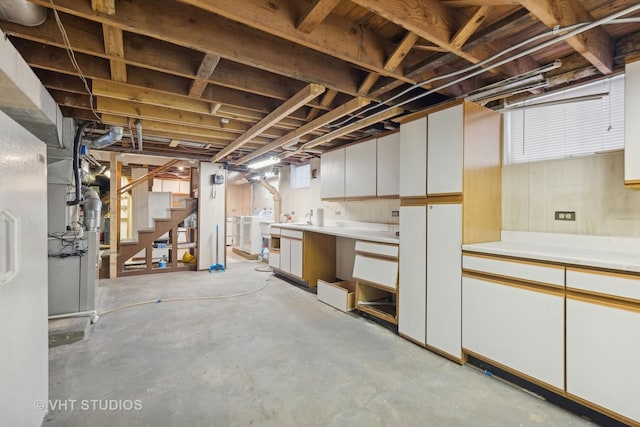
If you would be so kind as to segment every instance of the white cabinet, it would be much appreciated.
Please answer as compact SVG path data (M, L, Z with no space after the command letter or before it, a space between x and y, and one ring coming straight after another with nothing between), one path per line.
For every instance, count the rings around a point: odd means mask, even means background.
M399 167L400 145L400 133L397 132L377 139L377 196L397 196L399 193Z
M291 239L287 238L281 237L280 242L280 259L279 268L287 273L291 273Z
M637 119L640 115L640 60L632 63L626 64L625 71L625 140L624 167L625 185L633 187L640 187L640 120Z
M400 237L399 296L398 333L421 344L425 344L426 294L426 261L427 257L426 248L427 225L426 206L400 206Z
M426 195L427 147L427 118L425 117L407 123L403 123L400 128L400 160L399 183L400 197L422 196Z
M530 377L546 384L557 392L564 390L564 327L565 309L564 286L537 282L530 284L517 278L526 276L528 272L517 273L519 265L524 269L533 264L543 269L548 268L543 264L508 260L503 262L511 264L509 269L482 272L476 270L470 271L466 269L472 265L473 258L487 258L464 254L463 258L462 301L462 345L465 351L474 356L504 365L512 370ZM552 265L549 267L563 271L563 267ZM475 273L484 273L480 277ZM513 270L516 274L510 275Z
M427 259L426 326L426 344L448 354L457 359L462 359L461 340L461 255L462 233L462 208L460 204L429 204L427 208L427 240L426 249Z
M321 156L321 199L334 198L345 198L345 148L342 148L324 153Z
M428 115L427 138L427 195L446 194L457 194L462 193L463 159L463 103Z
M573 395L640 423L640 405L638 399L638 381L640 377L640 366L637 362L640 358L640 278L636 276L611 273L600 273L579 269L567 268L567 326L566 335L567 379L567 393Z
M293 275L299 278L303 278L303 240L291 239L290 242L290 268L289 272Z
M376 186L377 182L376 171L376 148L377 146L375 138L368 141L351 145L346 147L345 156L345 197L372 197L376 196Z

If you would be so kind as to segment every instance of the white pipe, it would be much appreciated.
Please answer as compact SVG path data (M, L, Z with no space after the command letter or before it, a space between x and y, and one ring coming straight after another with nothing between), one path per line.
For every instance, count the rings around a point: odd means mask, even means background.
M5 0L0 2L0 20L8 21L26 26L39 26L47 19L47 9L42 6L36 5L25 0Z
M96 324L100 316L96 310L88 310L90 311L85 311L70 313L61 314L49 316L48 319L51 320L64 318L79 317L91 317L91 324Z
M281 203L281 196L278 190L269 183L267 181L264 177L260 182L273 196L274 206L274 222L280 221Z
M437 76L428 80L417 83L384 101L385 104L402 96L416 88L436 81L449 78L459 74L467 72L491 62L507 53L512 51L541 38L551 35L556 34L560 31L565 31L570 30L566 34L538 45L480 70L435 88L397 104L380 111L381 112L388 111L394 108L404 105L471 78L497 67L504 65L512 61L531 54L601 25L605 25L623 16L640 9L640 3L639 3L600 19L592 22L573 25L562 29L555 28L550 32L546 32L526 40L508 48L496 54L465 69L461 70L441 76ZM328 125L331 127L338 127L343 125L354 117L354 115L350 115L347 119L333 125ZM379 107L379 105L375 105L357 113L360 115L373 110Z

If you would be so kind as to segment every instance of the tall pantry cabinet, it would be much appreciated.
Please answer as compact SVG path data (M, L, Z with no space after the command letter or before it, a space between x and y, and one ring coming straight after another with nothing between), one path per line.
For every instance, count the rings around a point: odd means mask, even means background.
M399 318L398 332L404 337L456 361L462 362L461 337L462 296L461 279L461 244L500 240L501 218L501 114L469 102L455 102L403 118L400 130L400 223Z

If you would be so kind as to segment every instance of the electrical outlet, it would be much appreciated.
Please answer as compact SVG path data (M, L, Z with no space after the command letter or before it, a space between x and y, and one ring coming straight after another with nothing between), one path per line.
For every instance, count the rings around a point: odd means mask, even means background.
M394 210L392 211L391 212L391 216L394 217L399 217L399 211L395 210Z
M555 211L555 220L558 221L576 221L576 212L574 211Z
M337 216L341 215L341 211L340 210L336 210L335 213L336 217Z

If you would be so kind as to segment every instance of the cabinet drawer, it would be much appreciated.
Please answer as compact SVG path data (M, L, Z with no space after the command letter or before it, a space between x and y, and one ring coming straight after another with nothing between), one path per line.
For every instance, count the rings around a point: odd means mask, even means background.
M463 270L471 271L527 281L550 284L560 286L564 286L565 280L565 270L564 266L560 266L536 262L513 260L495 257L465 253L463 256Z
M342 311L347 312L355 309L355 283L347 281L329 282L319 279L317 280L317 296L319 300Z
M568 267L566 274L566 282L567 288L582 290L612 296L636 300L640 301L640 276L631 275L622 273L612 273Z
M284 229L281 230L281 235L282 237L286 237L298 239L303 239L303 231Z
M280 236L281 234L281 228L279 227L270 226L270 233L271 235Z
M360 254L356 254L353 273L353 277L375 285L378 285L392 292L396 292L398 275L398 263L395 261L385 260L368 257Z
M377 255L385 257L398 258L398 245L391 245L375 243L363 241L357 241L355 248L356 252Z

